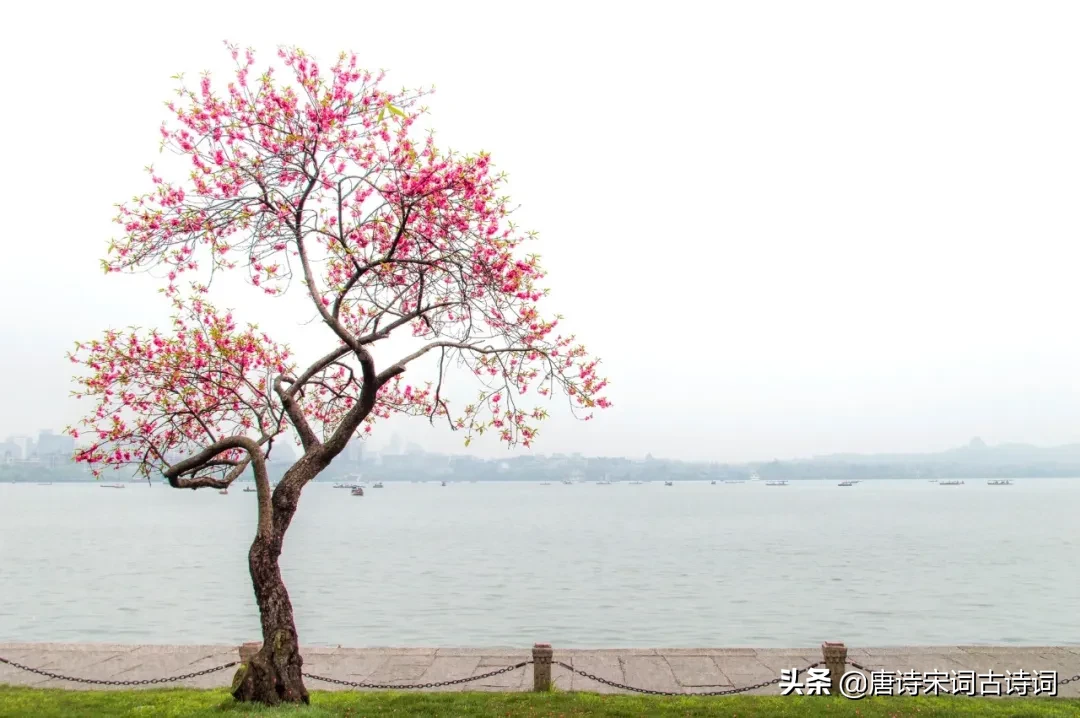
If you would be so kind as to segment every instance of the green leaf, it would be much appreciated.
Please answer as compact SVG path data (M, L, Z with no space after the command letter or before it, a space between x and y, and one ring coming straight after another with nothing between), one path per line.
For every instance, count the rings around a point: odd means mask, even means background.
M401 117L406 117L406 114L402 110L391 104L387 104L386 107L391 113Z
M381 109L380 110L379 114L377 117L377 122L382 123L385 117L385 107Z

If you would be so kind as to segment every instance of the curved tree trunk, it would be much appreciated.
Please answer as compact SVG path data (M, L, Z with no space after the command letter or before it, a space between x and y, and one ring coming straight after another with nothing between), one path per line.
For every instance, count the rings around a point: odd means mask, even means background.
M274 384L306 452L285 474L271 495L264 457L258 452L249 450L258 493L259 521L256 536L249 553L249 567L260 613L263 633L263 644L260 651L242 664L234 677L232 693L237 700L276 705L282 703L309 703L309 698L302 676L302 661L292 607L278 564L284 537L297 508L302 488L327 466L340 452L375 404L377 388L405 370L397 365L377 377L369 352L354 341L347 342L360 359L364 378L361 400L352 408L325 445L319 443L291 394L283 388L279 378Z
M256 476L260 507L259 529L249 552L249 568L261 618L263 645L256 654L241 665L233 680L232 693L235 699L272 705L283 703L309 703L309 697L301 673L303 665L291 602L278 565L285 533L296 510L300 487L283 479L274 492L271 511L268 480Z

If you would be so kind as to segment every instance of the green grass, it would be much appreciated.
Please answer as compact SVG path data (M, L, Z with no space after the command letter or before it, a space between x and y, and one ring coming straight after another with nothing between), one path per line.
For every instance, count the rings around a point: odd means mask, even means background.
M270 709L235 703L226 691L181 689L118 691L77 691L0 686L0 717L42 717L185 716L230 718L234 716L300 716L311 718L384 716L453 718L527 716L537 718L671 716L730 716L734 718L795 718L825 716L832 718L931 718L961 716L1074 718L1080 714L1080 700L1044 698L981 699L977 698L877 698L853 701L832 697L789 697L759 696L666 698L557 692L547 694L501 693L312 692L311 706Z

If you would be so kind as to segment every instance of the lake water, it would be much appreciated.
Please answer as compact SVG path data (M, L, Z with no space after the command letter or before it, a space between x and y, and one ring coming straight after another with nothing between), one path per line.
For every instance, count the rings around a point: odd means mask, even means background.
M791 647L836 640L855 647L925 644L1077 644L1080 640L1080 480L1017 480L1013 486L989 487L983 479L944 487L924 481L869 481L845 488L832 481L793 482L789 485L681 483L539 485L531 483L391 483L360 498L326 484L308 486L286 541L282 564L304 644L357 646L529 646L543 640L561 647ZM71 641L175 643L236 643L259 639L259 626L245 559L256 520L254 493L174 490L144 483L113 491L94 484L50 485L0 484L0 641Z

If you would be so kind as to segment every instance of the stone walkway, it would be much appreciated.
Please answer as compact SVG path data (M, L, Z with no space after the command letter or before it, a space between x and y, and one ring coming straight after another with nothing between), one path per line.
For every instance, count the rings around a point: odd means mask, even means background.
M782 669L803 668L822 659L821 648L789 649L650 649L560 650L556 645L554 658L587 673L630 686L663 691L696 692L746 686L778 678ZM118 680L138 680L186 674L238 660L238 646L223 645L168 646L158 645L0 643L0 657L32 667L79 678ZM532 658L530 649L498 648L343 648L309 647L303 651L306 673L352 681L407 684L437 682L487 673ZM931 672L972 670L977 672L1056 671L1060 679L1080 674L1080 647L992 647L988 646L861 648L848 647L848 659L872 670ZM519 691L532 689L532 665L468 684L425 690L448 691ZM0 663L0 684L77 689L110 688L48 678ZM557 689L606 693L621 691L553 665L553 681ZM236 669L230 668L193 679L164 685L200 688L227 687ZM1080 697L1080 680L1059 688L1061 697ZM343 687L307 678L308 689L336 690ZM750 693L778 695L779 686L772 685Z

